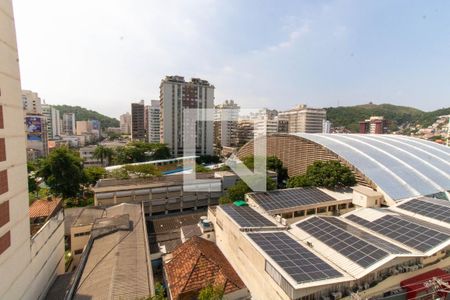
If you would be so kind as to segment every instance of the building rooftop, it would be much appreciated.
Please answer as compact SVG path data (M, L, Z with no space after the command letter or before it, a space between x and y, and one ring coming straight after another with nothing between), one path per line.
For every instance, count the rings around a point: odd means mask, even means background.
M450 224L450 202L446 200L424 197L407 200L403 202L392 208L392 210L398 211L416 217L441 225L443 223Z
M198 236L202 235L202 231L199 225L197 224L195 224L191 225L181 226L181 232L186 240L187 240L193 237L194 236Z
M83 254L79 268L76 272L82 271L78 275L74 299L96 298L101 299L139 299L149 297L153 292L153 280L148 245L146 228L141 205L124 203L105 209L105 217L96 221L92 230L91 247L88 243L87 249Z
M222 287L225 294L231 293L245 288L244 284L215 243L206 240L196 236L178 247L173 253L173 257L165 266L166 276L170 293L171 299L180 299L180 295L187 294L191 295L197 293L203 288L211 284Z
M31 219L37 218L48 217L52 215L55 211L56 210L60 208L61 204L61 198L52 198L50 199L43 199L35 200L31 205L29 208L29 214Z
M79 214L74 219L72 226L83 226L90 225L94 223L96 219L103 217L104 213L105 213L105 209L100 207L85 207L81 209Z
M230 219L234 222L241 228L266 228L266 229L270 228L275 229L281 226L276 223L270 216L264 216L258 212L254 209L248 206L237 206L233 204L223 205L219 206L219 209L228 215Z
M334 153L353 166L378 186L381 191L392 200L398 201L414 197L426 196L444 192L450 190L450 175L448 171L450 167L450 148L433 142L401 135L363 134L315 134L297 133L295 136L317 143Z
M251 198L261 207L266 211L274 214L289 209L293 209L317 204L321 203L352 199L352 194L347 190L339 192L340 191L331 191L324 189L313 187L309 187L307 188L299 188L283 189L265 192L258 192L248 193L247 196Z

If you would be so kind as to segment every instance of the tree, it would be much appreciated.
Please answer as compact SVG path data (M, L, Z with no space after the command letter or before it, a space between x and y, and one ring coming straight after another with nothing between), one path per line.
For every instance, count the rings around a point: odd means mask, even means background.
M94 167L88 167L84 168L84 170L85 182L88 184L92 184L92 185L96 184L97 181L105 176L107 172L106 172L105 168L101 167L96 167L92 166Z
M224 204L229 203L240 200L244 200L245 196L245 194L250 192L252 191L250 187L243 181L242 180L238 180L235 185L229 187L225 195L220 198L219 201L220 204ZM267 177L266 182L266 189L268 190L272 190L276 189L276 184L271 178Z
M267 170L275 171L277 174L277 184L279 187L283 187L288 177L287 168L283 167L283 163L278 157L274 156L268 156L266 162L266 166ZM242 161L249 169L253 170L254 168L254 156L252 155L250 156L244 157Z
M199 294L198 297L199 300L219 300L223 299L224 292L224 288L220 286L215 286L209 285L201 289Z
M28 179L28 187L29 193L39 192L38 191L39 187L36 181L36 167L33 163L29 162L27 163Z
M152 164L143 164L139 165L127 165L122 167L123 169L127 171L129 176L133 175L140 178L147 178L158 177L162 176L162 174L156 166Z
M153 300L165 300L167 299L165 295L165 290L163 285L159 282L158 281L155 285L155 295L148 299Z
M114 154L114 150L110 148L106 147L102 145L98 145L95 149L93 154L94 158L99 159L102 165L104 165L104 160L106 159L108 163L106 164L110 164L112 161L113 156Z
M85 180L82 163L82 159L73 151L66 147L61 147L52 151L48 157L42 161L42 168L38 171L38 175L43 178L53 194L62 196L64 198L77 197L82 191L82 185Z
M132 142L125 146L116 148L116 157L115 162L118 164L125 164L130 163L143 162L153 160L170 158L170 151L168 147L164 144L154 143L149 143L137 141Z
M297 176L289 179L288 183L288 187L297 187L312 186L332 188L352 186L356 184L356 180L354 175L350 169L346 166L342 165L339 161L317 161L308 167L305 175Z

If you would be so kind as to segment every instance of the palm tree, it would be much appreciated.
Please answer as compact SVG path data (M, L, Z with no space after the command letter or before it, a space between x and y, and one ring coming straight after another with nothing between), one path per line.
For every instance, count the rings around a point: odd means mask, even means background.
M112 156L113 158L114 153L113 149L100 145L98 145L94 151L94 155L93 153L94 158L100 159L102 166L104 165L104 160L106 159L108 165L112 160Z

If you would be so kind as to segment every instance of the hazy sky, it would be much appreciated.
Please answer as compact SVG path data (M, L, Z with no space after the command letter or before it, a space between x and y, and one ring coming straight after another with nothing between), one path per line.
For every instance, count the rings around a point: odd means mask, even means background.
M159 99L159 82L166 75L177 75L207 79L215 85L216 104L232 98L244 107L266 107L286 109L302 102L316 107L360 104L369 102L411 105L428 111L450 105L450 1L299 1L225 0L221 1L81 0L14 0L22 84L23 88L35 91L50 104L79 105L116 117L129 110L131 101Z

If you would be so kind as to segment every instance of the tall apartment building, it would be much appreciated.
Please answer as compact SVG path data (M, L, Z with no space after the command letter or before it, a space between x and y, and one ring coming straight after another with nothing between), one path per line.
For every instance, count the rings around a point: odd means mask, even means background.
M288 120L277 117L272 118L264 117L266 118L262 118L253 120L254 122L254 130L255 136L268 135L278 133L288 133L288 124L289 124Z
M150 105L145 107L146 119L147 125L146 123L147 133L147 141L150 143L159 143L160 141L160 101L158 100L152 100Z
M25 113L30 114L42 114L42 107L41 100L37 93L29 90L22 90L22 102Z
M127 113L121 115L120 118L120 125L121 133L124 134L128 135L131 134L131 115L128 111Z
M214 127L214 143L217 147L219 145L223 147L233 147L237 146L237 131L240 107L232 100L227 100L223 103L215 106Z
M131 134L132 140L146 141L146 134L145 113L145 109L144 100L142 100L138 103L132 103L131 106Z
M299 105L295 107L295 108L285 112L280 112L278 115L280 118L287 119L289 123L289 133L323 133L323 121L326 120L326 110L324 109L307 107L306 105Z
M63 127L63 133L66 135L75 135L76 133L76 128L75 113L65 113L64 112L62 121Z
M242 146L254 138L254 121L252 120L246 119L242 119L238 121L237 132L237 144L239 147Z
M42 104L42 114L46 117L47 123L47 129L48 139L54 139L61 135L61 127L60 114L59 110L56 109L50 105L46 104Z
M383 116L372 116L370 118L360 122L359 125L359 132L363 134L384 134L388 133L388 124L387 120L385 120Z
M161 81L160 88L161 126L161 142L167 144L174 156L182 156L184 151L183 147L184 131L183 116L185 108L196 109L214 109L214 89L216 88L207 81L196 78L192 78L190 82L186 82L183 76L167 76ZM213 122L197 120L195 132L195 141L196 147L195 151L197 155L213 155Z
M47 290L58 273L64 272L64 235L63 216L62 212L53 217L37 232L31 235L27 178L26 153L26 143L24 127L24 114L22 101L17 47L12 4L12 0L1 0L0 5L0 131L0 279L0 299L44 299Z

